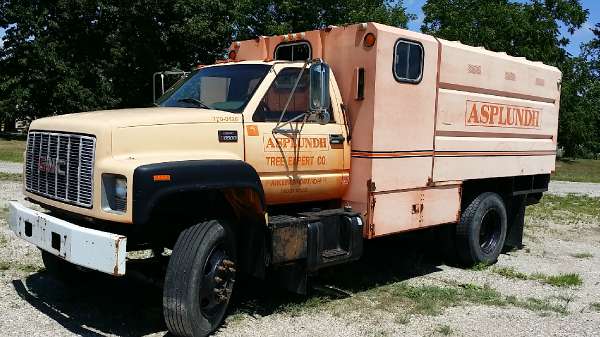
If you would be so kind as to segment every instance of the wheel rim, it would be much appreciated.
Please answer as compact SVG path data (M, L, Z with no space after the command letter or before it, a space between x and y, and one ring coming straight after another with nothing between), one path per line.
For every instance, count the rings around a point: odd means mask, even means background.
M482 219L479 236L480 247L485 254L489 254L495 250L500 238L500 227L501 220L499 215L496 211L492 209L487 211L484 215Z
M203 271L203 277L201 278L199 295L200 307L203 315L208 318L214 317L225 309L230 298L235 280L235 264L228 256L226 251L222 245L218 245L213 248L206 261Z

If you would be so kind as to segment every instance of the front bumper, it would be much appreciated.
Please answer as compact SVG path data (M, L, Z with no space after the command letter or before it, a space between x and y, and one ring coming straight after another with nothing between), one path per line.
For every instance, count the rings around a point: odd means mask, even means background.
M9 202L9 227L18 236L43 250L60 257L69 262L80 266L117 276L125 275L126 259L126 237L121 235L91 229L76 225L41 212L30 209L17 202Z

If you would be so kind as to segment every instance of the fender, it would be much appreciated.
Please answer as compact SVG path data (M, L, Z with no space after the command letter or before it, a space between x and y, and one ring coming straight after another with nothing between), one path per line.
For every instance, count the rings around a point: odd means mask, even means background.
M261 205L264 210L265 204L264 191L258 174L253 167L241 160L191 160L187 161L166 162L144 165L136 168L133 175L133 224L142 224L148 221L152 210L160 199L168 195L175 193L227 188L249 188L255 191L260 197ZM154 181L154 175L170 175L170 181Z

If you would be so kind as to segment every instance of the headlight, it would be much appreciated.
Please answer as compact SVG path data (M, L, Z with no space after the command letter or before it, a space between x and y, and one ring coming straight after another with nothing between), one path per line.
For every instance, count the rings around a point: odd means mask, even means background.
M128 199L127 198L127 182L126 178L122 177L120 177L115 179L115 197L124 200Z
M122 213L126 211L127 207L127 180L125 176L112 174L102 174L102 206L104 210Z

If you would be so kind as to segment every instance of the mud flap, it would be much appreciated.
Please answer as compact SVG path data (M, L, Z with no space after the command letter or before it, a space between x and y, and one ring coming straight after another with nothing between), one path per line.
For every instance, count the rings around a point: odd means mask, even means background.
M505 241L504 251L508 251L514 248L519 249L523 247L524 215L525 217L525 201L526 197L520 196L514 198L510 207L508 217L508 229Z

